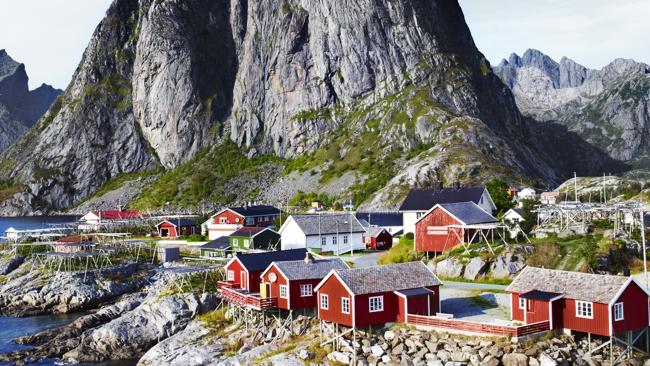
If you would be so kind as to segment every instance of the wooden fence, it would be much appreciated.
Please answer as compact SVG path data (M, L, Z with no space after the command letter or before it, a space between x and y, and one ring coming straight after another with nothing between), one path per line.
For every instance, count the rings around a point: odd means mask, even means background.
M538 333L546 331L550 329L549 321L545 321L521 326L512 326L483 323L467 321L455 319L447 319L438 317L407 314L407 324L416 325L460 331L486 334L500 336L504 336L519 337Z

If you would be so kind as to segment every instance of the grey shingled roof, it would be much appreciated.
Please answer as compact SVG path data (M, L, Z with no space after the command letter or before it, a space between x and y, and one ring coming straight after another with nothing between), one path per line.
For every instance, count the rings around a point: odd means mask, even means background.
M292 217L301 229L306 235L332 234L339 233L343 234L351 231L354 233L361 232L365 232L364 228L358 221L354 215L350 214L307 214L303 215L293 215ZM352 221L352 225L350 224L350 220Z
M492 223L497 222L497 219L482 209L473 202L462 202L458 203L444 203L439 205L467 225L475 224Z
M342 259L336 259L314 259L309 264L302 260L293 261L275 262L274 263L290 281L308 279L322 279L332 270L344 270L349 268Z
M507 289L507 291L517 293L523 293L535 290L562 294L571 299L585 301L607 304L612 301L614 297L627 281L628 277L609 275L604 275L546 269L528 266L515 279Z
M386 230L385 228L381 227L368 227L367 230L366 235L369 237L374 237L378 235L383 231Z
M441 285L439 279L420 261L414 262L387 265L343 270L337 270L336 272L343 281L355 295L377 293L402 290L423 287Z

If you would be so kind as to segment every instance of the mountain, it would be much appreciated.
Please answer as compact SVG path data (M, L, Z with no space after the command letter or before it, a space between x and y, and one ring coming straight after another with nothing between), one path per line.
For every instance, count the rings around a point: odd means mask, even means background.
M28 87L28 77L25 70L25 66L13 60L6 51L0 49L0 151L5 149L36 123L39 118L44 114L56 98L62 91L45 84L34 90L30 91Z
M598 170L610 163L606 156L586 145L572 132L546 139L537 136L543 128L520 115L510 91L492 72L491 67L475 46L458 1L354 0L251 2L244 0L115 0L94 34L68 88L31 131L3 155L0 173L6 187L1 211L11 213L40 212L64 209L146 175L157 177L132 205L159 208L170 204L191 205L207 200L218 204L260 199L275 203L292 197L299 190L323 192L332 196L354 196L354 201L376 207L394 204L410 186L453 181L476 182L493 177L532 181L557 181L572 170ZM563 142L561 151L545 144ZM563 154L561 168L554 167L559 154Z
M537 50L527 50L521 57L513 53L508 60L504 60L493 70L512 91L520 110L525 114L541 121L556 121L582 136L585 140L607 152L612 158L644 168L650 168L650 66L632 60L618 59L599 70L589 69L564 56L559 63Z

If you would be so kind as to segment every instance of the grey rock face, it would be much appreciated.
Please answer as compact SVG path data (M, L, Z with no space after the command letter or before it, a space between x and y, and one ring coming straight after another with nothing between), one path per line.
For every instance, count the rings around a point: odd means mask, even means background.
M465 267L464 273L463 275L465 279L471 280L475 280L480 276L486 273L488 268L488 263L479 257L473 257L470 261Z
M28 90L28 78L24 65L13 60L5 50L0 49L0 152L14 142L43 115L61 91L45 84L32 91Z
M525 267L525 265L522 258L512 253L506 253L498 256L490 266L490 270L492 277L497 278L511 278L515 276L519 271Z
M454 258L448 258L437 263L436 267L436 271L437 275L442 276L456 278L460 278L463 274L464 266L458 259Z

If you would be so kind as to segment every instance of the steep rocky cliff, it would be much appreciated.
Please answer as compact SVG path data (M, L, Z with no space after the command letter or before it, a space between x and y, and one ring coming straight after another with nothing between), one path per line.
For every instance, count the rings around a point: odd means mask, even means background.
M493 176L556 180L560 172L551 167L553 150L544 151L535 146L528 123L519 113L510 92L492 72L489 64L476 48L457 1L354 0L349 2L293 0L270 2L251 2L244 0L115 0L97 29L67 90L34 129L3 156L0 172L18 192L5 202L4 212L62 209L88 197L107 181L126 173L162 168L168 171L151 190L161 200L175 200L187 194L223 201L225 195L212 192L217 178L235 174L228 162L236 156L265 160L275 172L287 166L321 172L320 184L352 174L336 193L355 191L363 201L380 189L387 189L382 197L398 195L405 185L425 184L433 179L471 181ZM247 182L228 191L227 200L235 200L258 189ZM423 167L407 177L395 178L411 165ZM276 175L263 170L259 179L270 179ZM600 156L592 164L599 167L607 162ZM566 164L580 167L580 160Z
M48 85L44 84L30 92L28 85L28 78L24 65L17 62L10 57L5 50L0 49L0 152L14 142L44 114L52 103L61 92Z
M565 57L558 63L537 50L527 50L522 57L513 54L494 69L495 73L511 88L521 111L539 120L549 121L554 120L566 126L580 135L589 142L606 151L613 158L646 168L650 167L650 66L631 60L617 59L600 70L589 69Z

